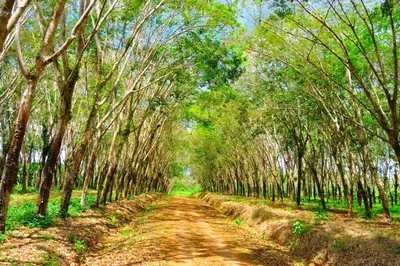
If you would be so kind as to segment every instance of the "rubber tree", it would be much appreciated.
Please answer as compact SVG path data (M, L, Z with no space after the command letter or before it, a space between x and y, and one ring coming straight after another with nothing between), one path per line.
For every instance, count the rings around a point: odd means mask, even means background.
M56 59L64 49L66 49L67 45L61 46L59 50L53 53L53 40L63 14L66 0L58 0L54 8L54 10L46 29L37 55L33 67L28 69L23 58L22 52L19 39L20 35L20 23L17 23L16 30L16 41L18 61L22 75L25 77L26 87L20 100L18 113L11 138L4 170L0 182L0 231L4 232L11 192L17 176L19 156L27 125L37 84L46 66Z
M62 67L63 71L61 71L58 63L54 63L54 67L57 78L57 86L60 93L60 107L59 120L57 124L53 139L51 141L41 177L38 196L36 206L35 213L45 216L50 195L50 191L52 186L53 178L56 174L56 166L64 136L71 118L71 109L73 93L79 78L80 65L84 52L94 35L94 32L98 30L98 25L93 28L92 32L89 36L89 38L85 38L85 30L88 16L95 5L96 1L81 0L80 3L79 16L79 20L82 21L79 25L79 29L75 31L77 35L77 44L75 54L75 59L74 64L70 66L67 50L64 50L62 54ZM61 24L63 43L65 40L66 17L64 14ZM98 18L98 21L104 21L105 18Z
M96 42L97 52L98 78L94 90L93 101L89 109L88 115L83 132L84 132L72 161L69 173L65 181L65 185L62 199L60 207L60 211L61 215L65 216L67 215L73 188L80 169L81 163L84 157L87 148L95 132L95 119L98 109L101 105L99 103L101 99L101 93L102 91L112 79L115 73L117 73L117 79L112 83L117 85L126 66L125 63L122 68L119 68L122 62L127 61L127 56L132 52L131 47L142 27L163 4L164 0L154 4L153 1L149 0L144 4L141 12L139 12L139 16L126 37L125 43L121 45L122 49L117 53L115 62L113 63L111 68L105 73L104 72L103 51L102 51L100 38L97 32Z

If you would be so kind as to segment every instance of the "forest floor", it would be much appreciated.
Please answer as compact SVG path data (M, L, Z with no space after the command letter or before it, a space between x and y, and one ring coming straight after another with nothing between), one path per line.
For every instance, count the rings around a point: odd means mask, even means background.
M273 243L261 241L250 227L239 225L202 201L194 198L178 196L171 196L154 204L142 217L138 217L129 224L114 233L103 238L100 245L90 253L86 260L86 265L226 265L263 265L262 261L268 261L270 265L287 265L294 261L288 253L288 249L276 247Z

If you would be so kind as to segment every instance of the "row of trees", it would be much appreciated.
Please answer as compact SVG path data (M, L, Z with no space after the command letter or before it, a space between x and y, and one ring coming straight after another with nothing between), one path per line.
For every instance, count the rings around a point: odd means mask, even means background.
M357 197L359 206L363 205L368 214L379 196L385 218L390 219L389 203L398 204L399 177L398 170L400 160L399 151L399 128L400 110L398 102L399 78L398 42L400 31L400 7L397 1L386 0L381 2L349 1L271 1L251 2L256 18L245 14L247 23L253 23L252 30L243 42L248 55L247 70L231 88L222 88L199 101L198 105L203 106L214 99L225 105L226 109L213 112L202 112L198 115L194 139L196 148L194 169L201 176L200 181L204 188L213 191L269 197L283 201L284 196L300 205L302 198L318 195L322 208L326 209L326 198L346 201L349 214L353 214L353 200ZM210 125L203 121L213 121Z
M0 7L0 67L1 71L0 110L1 151L0 156L0 230L4 232L11 192L17 182L22 184L23 191L29 185L37 185L38 195L35 214L45 215L52 187L58 184L63 190L60 215L67 215L73 189L77 186L82 186L81 204L85 204L88 188L97 188L97 204L147 191L168 191L174 172L172 166L177 157L173 146L177 128L176 111L182 100L204 83L203 73L218 67L197 53L199 49L226 49L215 36L229 30L235 23L232 7L212 1L122 0L39 1L33 0L19 1L5 0Z

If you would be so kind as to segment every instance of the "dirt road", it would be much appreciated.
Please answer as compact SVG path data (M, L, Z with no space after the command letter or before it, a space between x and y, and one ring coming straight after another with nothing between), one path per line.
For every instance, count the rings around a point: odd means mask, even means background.
M256 259L256 247L248 242L244 234L238 234L241 228L232 221L228 220L216 210L199 200L191 198L174 196L157 203L152 210L135 221L123 228L117 233L104 237L103 244L92 257L87 257L86 265L208 265L261 265Z

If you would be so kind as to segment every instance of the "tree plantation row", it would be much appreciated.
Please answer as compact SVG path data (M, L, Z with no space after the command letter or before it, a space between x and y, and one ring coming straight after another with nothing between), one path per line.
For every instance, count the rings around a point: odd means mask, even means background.
M88 190L95 189L97 205L147 192L168 192L175 179L190 173L205 190L266 198L283 202L285 197L300 206L305 199L315 198L325 210L329 201L346 203L348 214L353 215L353 202L364 208L366 217L380 210L388 221L392 212L398 212L400 147L399 64L400 5L398 0L353 0L343 1L321 0L214 1L206 0L49 0L4 0L0 5L0 228L4 233L12 189L24 191L36 188L37 196L35 214L41 217L46 215L52 188L61 189L63 194L59 210L59 216L67 216L73 188L81 188L81 204L86 205Z
M6 226L7 212L14 184L19 184L24 192L29 185L38 188L35 214L45 216L52 187L57 185L63 192L59 214L67 217L72 192L75 187L82 188L81 205L85 204L88 188L97 189L96 205L103 204L110 200L125 198L144 192L167 191L176 170L175 162L177 154L174 149L179 121L176 119L178 106L195 90L208 84L208 77L204 74L218 67L218 60L231 56L218 37L222 32L231 31L236 24L232 6L212 1L124 0L79 0L24 1L4 0L0 7L0 69L0 124L1 138L0 171L1 175L0 194L0 229L4 232ZM208 55L219 54L217 59Z
M327 201L346 203L349 215L353 215L353 205L363 206L366 216L373 216L379 208L387 220L391 219L390 208L398 214L399 194L399 163L400 157L399 134L400 111L399 98L399 64L400 8L398 0L364 1L360 0L338 1L296 1L256 1L240 15L252 31L244 33L241 44L246 54L245 71L240 78L229 86L221 86L215 90L204 93L191 113L197 120L196 129L193 133L193 168L195 175L201 176L200 182L203 188L210 191L262 197L281 202L286 198L300 206L303 199L318 198L321 209L327 210Z

